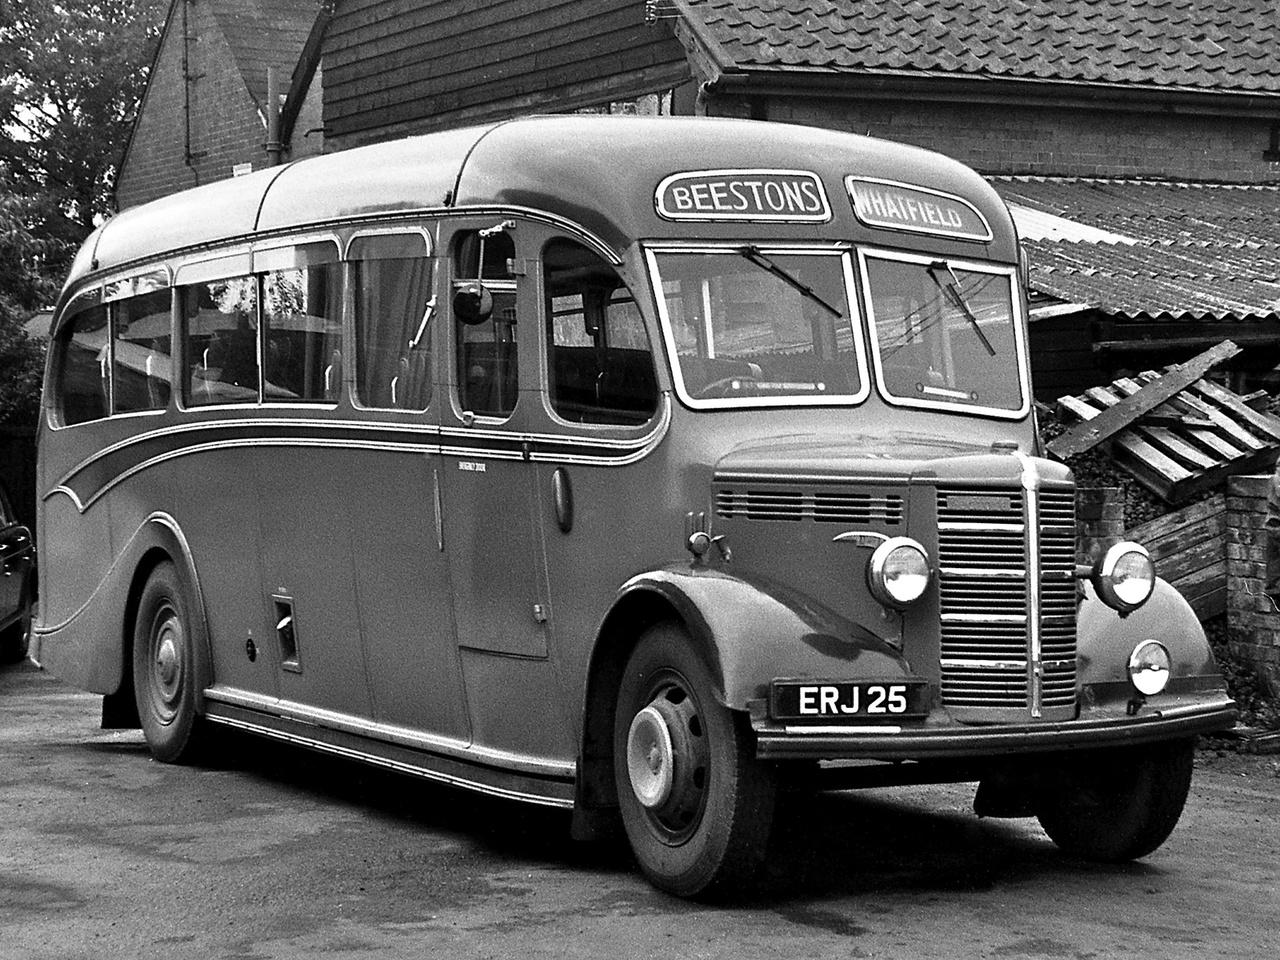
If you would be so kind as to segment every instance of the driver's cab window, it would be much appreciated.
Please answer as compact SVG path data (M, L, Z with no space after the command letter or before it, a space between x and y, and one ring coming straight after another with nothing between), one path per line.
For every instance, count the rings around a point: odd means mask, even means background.
M645 423L657 409L658 395L651 347L640 310L616 271L595 253L573 240L555 239L543 250L543 274L548 350L549 400L556 415L569 422L631 425Z
M489 228L459 234L454 249L453 313L455 324L455 348L459 403L464 411L482 417L506 418L515 409L519 389L516 319L516 277L513 271L515 252L510 223L504 222Z

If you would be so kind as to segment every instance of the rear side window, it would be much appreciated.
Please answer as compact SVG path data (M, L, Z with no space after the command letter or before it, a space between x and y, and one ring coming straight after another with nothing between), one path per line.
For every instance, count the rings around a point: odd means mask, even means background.
M342 376L341 272L339 264L331 262L269 272L263 276L262 297L262 317L264 328L264 400L283 402L336 402L341 392Z
M57 341L57 407L61 424L70 425L103 418L109 414L110 400L108 327L107 308L101 303L86 306L64 322Z
M657 409L658 395L651 348L640 311L618 274L596 254L575 242L557 239L545 248L543 257L549 363L549 397L552 408L562 418L571 422L637 424L647 421Z
M188 285L181 288L183 328L186 336L183 386L184 402L190 406L213 404L255 402L258 397L259 369L257 344L256 281L252 276L242 276Z
M171 292L167 288L116 301L112 305L113 365L113 392L115 413L122 413L163 409L168 406L170 393L171 337Z
M435 304L432 294L432 270L425 238L420 234L397 234L355 238L348 254L353 263L356 345L356 401L365 408L425 411L431 402L433 373L431 323Z

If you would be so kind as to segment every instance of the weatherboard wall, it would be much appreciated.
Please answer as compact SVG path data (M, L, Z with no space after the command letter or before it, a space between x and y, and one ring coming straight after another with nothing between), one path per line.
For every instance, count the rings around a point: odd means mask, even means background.
M459 0L338 0L323 43L324 123L328 150L495 118L537 112L558 112L634 98L681 85L691 76L684 52L667 25L645 25L644 4L635 0L496 0L479 3Z

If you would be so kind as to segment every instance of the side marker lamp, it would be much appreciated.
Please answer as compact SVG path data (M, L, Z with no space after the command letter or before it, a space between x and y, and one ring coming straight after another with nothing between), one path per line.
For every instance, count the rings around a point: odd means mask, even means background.
M867 582L872 595L881 603L899 609L907 607L918 600L928 588L931 576L927 554L922 546L914 540L906 537L895 537L886 540L878 545L869 558L867 568Z
M1164 645L1154 640L1146 640L1139 643L1131 653L1128 664L1128 676L1135 690L1144 696L1150 696L1162 692L1169 681L1171 664L1170 655Z
M1111 546L1094 567L1091 574L1091 580L1099 598L1109 606L1125 615L1141 607L1150 597L1154 589L1155 575L1154 565L1146 549L1137 543L1126 541Z

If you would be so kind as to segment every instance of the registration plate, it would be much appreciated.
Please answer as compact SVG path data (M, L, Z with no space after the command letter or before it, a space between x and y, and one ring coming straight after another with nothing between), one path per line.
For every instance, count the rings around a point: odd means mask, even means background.
M927 712L927 684L923 681L879 681L835 682L779 680L773 682L771 693L771 717L782 720L813 719L831 720L857 718L864 719L900 719L926 716Z

